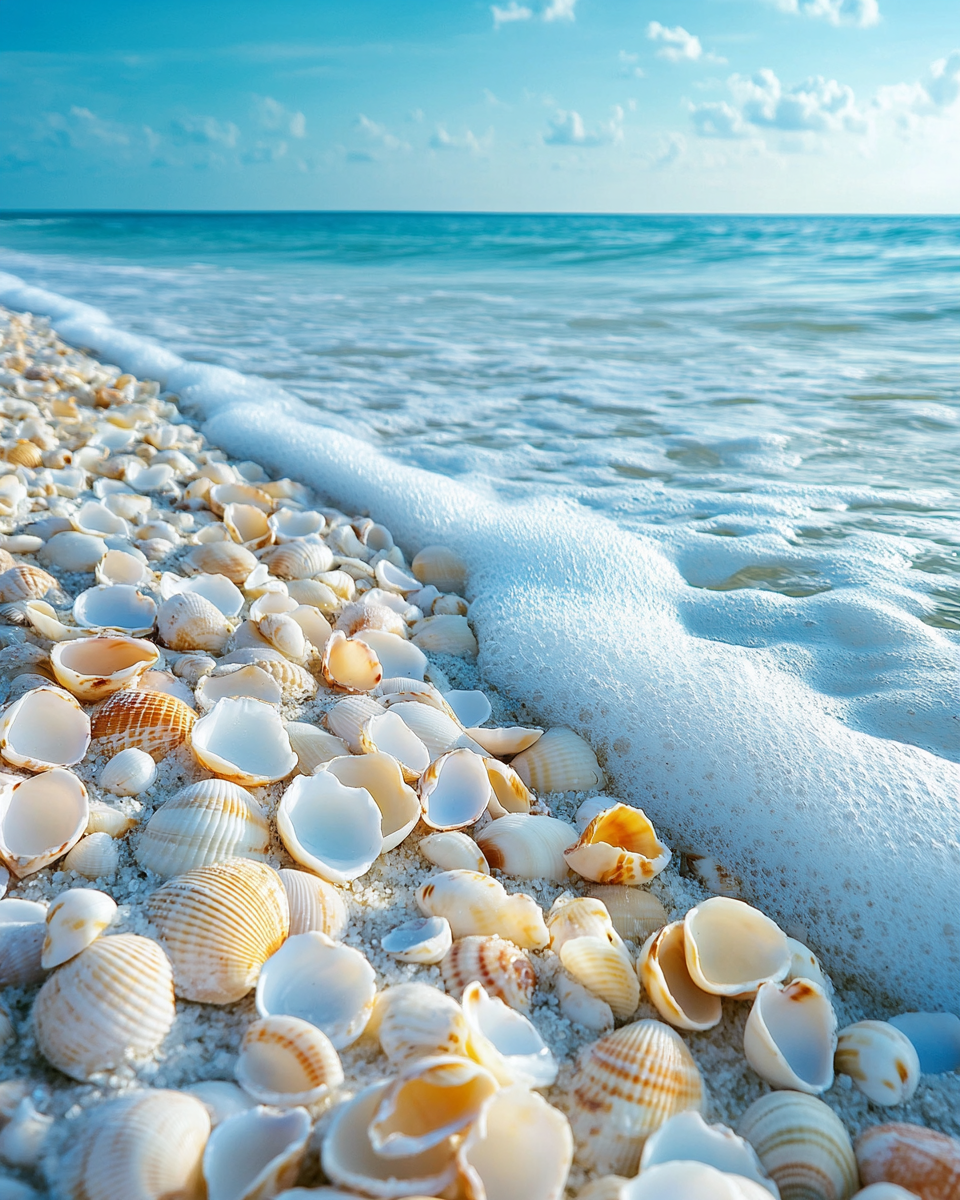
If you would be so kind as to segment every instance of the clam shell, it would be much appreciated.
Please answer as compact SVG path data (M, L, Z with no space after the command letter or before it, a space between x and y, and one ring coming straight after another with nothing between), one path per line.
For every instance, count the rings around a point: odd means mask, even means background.
M546 922L550 937L550 947L557 955L567 941L583 937L593 937L621 947L622 943L614 928L605 906L598 900L588 897L578 897L565 892L555 900L546 918Z
M492 817L500 818L509 813L529 813L534 801L534 797L515 770L511 767L493 758L484 758L491 793L487 807Z
M0 987L13 986L19 987L28 986L40 981L44 975L42 964L42 948L46 933L44 906L35 902L13 898L0 900Z
M326 523L323 515L315 511L301 511L281 506L267 519L277 544L313 535L318 537L323 533Z
M571 730L563 727L557 727L549 730L531 746L517 755L512 764L526 785L536 792L584 791L604 786L604 776L592 749L586 741Z
M291 598L287 592L285 584L276 580L276 587L283 591L267 591L260 595L250 606L249 617L250 621L258 622L265 616L271 613L288 613L294 611L297 607L297 601ZM246 586L249 591L249 579Z
M562 965L568 974L609 1005L615 1016L621 1019L629 1018L638 1008L640 992L639 982L631 960L622 943L613 944L606 938L588 936L569 939L562 944L559 954Z
M465 616L446 614L428 617L417 623L412 641L414 645L427 652L448 654L460 657L476 657L478 650L477 640Z
M333 554L323 542L311 538L294 540L272 547L261 555L261 560L268 568L271 574L279 579L290 580L308 579L329 571L333 564Z
M708 1125L697 1111L689 1110L673 1116L646 1139L640 1159L640 1173L662 1163L676 1161L694 1161L710 1165L718 1171L750 1179L779 1200L780 1194L777 1184L768 1177L751 1145L723 1124Z
M916 1049L903 1032L887 1022L867 1020L855 1023L842 1030L837 1040L835 1067L838 1073L849 1076L860 1090L875 1103L883 1105L895 1105L910 1101L920 1081L921 1068Z
M837 1044L837 1021L832 1006L821 988L810 980L799 979L783 986L773 983L760 985L744 1031L744 1051L748 1062L759 1075L775 1086L813 1094L823 1092L833 1084L833 1059Z
M134 552L126 550L110 549L97 564L95 576L98 584L109 585L124 585L137 587L147 582L150 577L150 572L145 559L138 551Z
M0 754L7 763L33 771L44 771L54 767L71 766L81 761L90 745L91 731L90 719L70 693L54 686L41 686L31 690L5 709L0 720Z
M571 1125L580 1150L580 1163L595 1170L631 1176L636 1172L644 1140L672 1116L687 1109L702 1110L705 1088L698 1068L680 1037L669 1027L655 1020L640 1020L604 1036L581 1051L572 1085Z
M128 521L102 503L95 501L86 501L72 517L73 525L79 532L92 534L96 536L107 537L115 536L128 539L131 532Z
M85 836L67 853L62 862L62 870L75 872L90 880L113 878L119 863L119 850L115 841L108 833L96 832Z
M614 927L620 936L628 940L643 941L653 933L667 923L667 913L659 899L648 891L630 886L613 884L595 886L588 889L588 895L601 901L607 909Z
M106 699L92 714L91 732L96 752L112 756L129 747L135 747L149 754L158 762L174 750L188 737L196 719L195 714L180 700L163 692L123 690Z
M73 617L77 625L83 628L112 629L135 636L148 634L152 631L157 614L157 606L150 596L129 585L97 585L79 594L73 605Z
M236 585L241 586L257 565L257 558L247 549L231 541L229 542L211 542L200 544L188 553L183 560L183 567L196 573L223 575Z
M659 839L653 826L643 811L619 803L596 816L585 829L576 844L564 853L568 864L583 877L598 883L636 885L655 877L671 860L671 852Z
M35 873L62 856L76 844L85 832L89 813L87 793L83 783L71 772L58 767L38 775L18 780L12 784L6 782L0 792L0 859L14 876L21 878Z
M525 949L545 947L549 942L549 935L543 920L543 914L533 898L523 893L508 895L502 885L491 877L477 872L456 870L439 873L417 889L417 903L424 915L447 917L455 938L473 935L501 934Z
M387 701L390 711L395 713L423 743L429 752L432 760L436 759L455 744L461 736L463 731L458 723L436 707L418 702L400 701L400 696L391 696Z
M140 865L165 878L236 857L264 861L269 850L270 830L262 809L249 792L235 784L219 779L208 779L182 789L157 809L145 826L136 849L136 857Z
M271 513L275 506L274 501L269 494L249 483L229 481L215 484L208 494L208 502L211 510L221 517L228 505L239 503L252 505L267 513Z
M71 531L57 533L48 540L40 552L41 559L48 564L68 572L92 572L107 552L107 545L100 537Z
M462 1009L469 1030L468 1055L489 1070L503 1087L515 1082L526 1088L548 1087L555 1082L558 1071L558 1063L534 1026L526 1017L496 997L491 997L479 982L473 981L463 990Z
M49 970L69 960L90 944L109 926L117 912L117 904L109 895L93 889L75 888L61 893L52 903L46 914L46 932L42 948L41 963L44 970Z
M334 758L341 757L348 753L348 747L345 741L317 727L304 722L287 722L285 725L292 749L297 756L299 769L305 775L313 774L320 766Z
M177 592L163 601L157 615L158 632L164 644L173 650L184 651L206 650L221 653L231 632L227 619L217 607L202 595L192 591Z
M149 939L129 933L97 938L70 961L58 968L42 986L33 1005L32 1018L40 1051L58 1070L83 1083L98 1074L150 1056L161 1044L173 1024L175 1012L171 966L160 945Z
M429 834L421 838L418 844L419 851L429 861L444 870L464 869L483 874L489 874L489 865L478 845L469 835L459 831L442 831Z
M348 639L341 631L334 631L324 644L321 666L323 677L330 687L352 692L369 692L379 684L383 676L383 671L375 652L365 643L353 638Z
M331 883L344 884L366 873L382 851L381 816L380 810L367 788L346 786L332 773L320 771L314 776L297 776L284 792L277 810L277 828L284 845L295 861L309 868Z
M397 760L386 754L373 753L360 756L340 756L330 759L320 767L317 773L326 772L333 775L345 785L352 788L362 788L369 792L381 812L382 852L386 853L400 844L415 827L420 817L420 806L416 793L404 782L402 770Z
M500 1091L488 1099L478 1120L468 1133L458 1153L461 1175L470 1180L474 1194L494 1200L562 1200L575 1149L569 1124L565 1116L539 1096L516 1085Z
M285 941L289 925L289 912L285 892L277 873L264 864L244 859L234 859L213 865L194 869L170 880L150 896L147 905L149 917L159 934L172 963L177 996L205 1003L226 1004L244 997L255 985L263 965Z
M257 622L258 632L268 643L290 660L299 662L304 659L307 649L307 640L301 627L288 613L268 613Z
M515 1008L529 1008L536 983L536 973L528 957L517 945L497 936L471 936L456 940L439 965L447 992L458 1000L467 985L474 982L480 983L488 993Z
M851 1141L839 1117L823 1102L807 1094L794 1091L779 1091L763 1096L749 1107L740 1119L737 1132L753 1146L764 1168L778 1185L784 1200L797 1200L811 1195L819 1200L848 1200L858 1188L858 1170Z
M314 1105L342 1083L344 1078L339 1056L327 1037L316 1027L296 1017L273 1016L255 1021L248 1027L241 1044L235 1070L237 1080L245 1090L260 1103L282 1108Z
M149 788L155 780L157 772L156 764L151 756L137 747L130 747L111 758L100 773L99 786L104 790L120 796L134 796Z
M388 677L402 676L417 679L423 678L428 666L427 656L417 646L394 633L382 630L366 628L355 634L356 640L364 642L375 654L380 665L383 676Z
M159 659L159 652L154 644L149 641L118 636L78 639L61 642L53 647L50 658L52 668L58 682L74 696L86 703L100 700L124 687L133 687L143 672L153 667Z
M419 590L422 583L386 558L376 563L375 570L375 577L380 588L402 595Z
M428 984L410 983L391 986L378 994L368 1030L376 1033L383 1051L393 1065L438 1055L466 1055L469 1031L460 1004Z
M106 832L113 838L119 838L137 825L137 819L113 807L102 802L91 802L89 806L89 812L86 830L88 834L99 832Z
M339 938L346 928L348 921L346 905L340 890L314 874L292 869L282 869L279 874L287 896L290 914L289 936L317 930L335 940Z
M442 545L431 545L424 548L415 556L411 565L412 574L424 585L432 585L442 592L462 592L465 586L467 577L467 568L463 559L453 551Z
M219 665L224 667L238 663L245 665L256 665L272 677L280 686L283 699L289 702L311 697L317 692L317 683L304 667L288 660L279 652L264 644L262 647L251 647L235 650L221 659Z
M190 687L196 687L202 678L217 667L217 661L208 654L201 652L184 652L178 656L173 667L174 673Z
M689 1197L707 1197L711 1200L768 1200L770 1192L752 1179L722 1172L707 1164L695 1161L672 1161L654 1165L626 1185L622 1191L623 1200L678 1200Z
M305 638L315 650L322 650L331 635L331 629L329 623L323 615L317 608L306 605L298 605L289 615L302 631Z
M361 738L363 726L372 717L382 716L385 710L374 698L366 696L350 696L340 700L327 711L324 719L331 733L342 740L354 755L362 752Z
M269 525L266 513L256 506L239 503L233 503L225 506L222 519L232 540L254 551L269 545L273 539L273 533Z
M212 1131L203 1154L203 1174L207 1187L207 1200L269 1200L296 1180L311 1130L311 1119L303 1108L295 1107L282 1112L275 1112L260 1106L229 1116Z
M42 599L50 590L60 590L57 580L51 575L39 568L28 564L18 564L0 573L0 602L7 603L30 599Z
M424 823L435 830L456 830L474 823L487 807L490 795L490 786L483 759L468 749L457 749L441 755L424 769L419 782L420 801ZM435 711L424 708L427 713Z
M389 711L371 716L361 724L359 739L359 752L366 753L380 752L389 754L399 762L406 781L411 782L418 778L430 764L430 753L420 740L397 715ZM327 719L328 726L338 732L332 723L328 712ZM344 739L350 743L347 733L343 732Z
M753 991L765 982L778 982L786 975L791 958L786 936L772 920L742 901L725 897L714 897L688 911L684 919L685 955L691 977L698 987L713 994L736 996Z
M469 726L466 731L488 754L496 758L507 757L518 754L535 744L542 736L544 731L539 728L512 727L487 729Z
M414 918L402 923L381 939L382 949L400 961L431 964L440 962L452 946L452 935L449 924L444 917Z
M703 991L693 982L686 964L684 945L684 927L682 922L674 922L651 934L641 949L637 964L639 977L651 1001L664 1020L681 1029L706 1030L718 1024L722 1016L721 1001L719 997Z
M916 1193L910 1192L896 1184L887 1182L872 1184L855 1193L854 1200L916 1200Z
M267 672L255 665L238 665L220 669L200 679L195 694L197 702L204 711L208 711L221 699L250 698L279 707L282 697L281 687Z
M514 877L564 880L570 873L563 853L578 840L577 830L565 822L549 816L534 816L523 814L508 814L493 822L477 835L477 842L491 867Z
M282 722L275 708L260 701L248 698L234 699L225 698L218 701L212 710L197 721L191 732L191 743L194 753L203 766L220 776L240 785L259 786L282 779L293 770L297 762Z
M292 580L287 583L288 593L299 605L314 607L327 616L331 615L337 610L340 600L336 593L328 585L317 580Z
M376 992L375 973L367 960L359 951L335 942L320 932L313 931L288 938L265 965L257 985L256 1001L260 1016L285 1015L300 1017L323 1031L337 1050L350 1045L360 1036L370 1017Z
M953 1200L960 1192L960 1141L930 1129L910 1124L895 1123L875 1126L861 1133L856 1142L856 1157L862 1181L866 1184L885 1182L899 1185L924 1200Z

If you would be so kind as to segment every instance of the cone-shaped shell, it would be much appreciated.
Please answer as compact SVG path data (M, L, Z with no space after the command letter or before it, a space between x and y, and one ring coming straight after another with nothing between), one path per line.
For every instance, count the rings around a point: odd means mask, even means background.
M304 722L287 722L285 725L292 749L297 756L299 770L305 775L313 774L320 766L334 758L341 757L348 753L348 747L345 741L317 727Z
M202 543L190 551L183 561L184 567L198 573L225 575L235 585L242 585L257 565L257 559L249 550L231 541Z
M508 895L499 881L478 872L455 870L435 875L417 890L417 903L424 915L445 916L450 923L455 938L473 935L501 934L523 948L541 948L549 944L549 935L540 909L532 897L523 893Z
M154 644L146 640L114 636L70 640L58 643L53 647L50 657L51 665L58 682L76 697L86 703L97 701L125 687L134 687L140 676L155 665L159 657L159 652Z
M835 1061L837 1072L851 1077L859 1090L875 1103L889 1105L905 1103L913 1097L920 1080L921 1068L916 1049L904 1033L891 1024L881 1021L861 1021L847 1027L839 1033Z
M116 841L104 831L85 835L65 856L62 861L62 870L75 872L90 880L113 878L119 863L119 851Z
M345 742L351 753L358 754L362 752L361 736L364 725L370 718L384 715L385 709L374 698L366 696L350 696L340 700L325 714L325 721L331 733ZM428 762L428 757L424 748L424 754ZM401 721L400 726L407 732Z
M348 916L343 894L337 887L311 873L292 869L282 869L279 874L287 896L290 914L289 936L316 930L335 940L339 938L347 926Z
M158 808L145 826L136 849L137 861L144 867L165 878L236 857L264 861L269 850L270 830L261 807L245 789L222 779L208 779L184 788Z
M40 1051L52 1065L81 1083L100 1073L116 1069L127 1062L147 1058L160 1046L173 1024L175 1012L171 966L160 945L149 939L129 933L97 938L71 960L56 970L40 989L33 1006L32 1018Z
M452 935L449 924L443 917L413 918L402 923L381 939L382 949L400 961L431 964L440 962L452 946Z
M378 1036L383 1051L392 1064L397 1064L438 1055L467 1055L468 1028L459 1004L432 986L420 982L390 986L378 994L367 1031Z
M157 767L152 757L137 747L129 747L112 757L100 773L99 786L104 790L120 796L135 796L149 788L156 779Z
M642 810L619 803L595 816L576 842L565 854L568 865L583 877L598 883L636 885L652 879L670 862L671 852L659 839L652 824Z
M493 822L477 835L477 842L491 867L514 877L562 880L568 876L569 869L563 853L578 841L577 829L565 822L549 816L534 816L516 813L506 815Z
M952 1200L960 1194L960 1141L931 1129L911 1124L894 1123L875 1126L861 1133L856 1142L856 1157L862 1181L866 1184L885 1182L896 1184L924 1200Z
M152 632L157 613L157 605L150 596L129 585L97 585L79 594L73 605L73 616L77 625L84 628L113 629L134 636L141 636Z
M491 817L500 818L509 813L529 813L534 801L533 795L513 768L493 758L484 758L491 789L491 793L488 806Z
M562 965L568 973L590 991L608 1004L616 1017L626 1019L635 1012L639 1003L640 985L631 960L622 943L612 944L607 938L591 937L579 937L563 942L559 954Z
M420 740L394 712L384 712L368 718L361 726L359 738L359 752L366 753L380 752L389 754L399 762L406 781L411 782L417 779L430 764L430 753ZM346 731L342 735L349 742ZM332 727L328 713L328 726Z
M353 692L370 692L379 684L384 674L375 651L364 642L354 638L349 639L340 631L334 631L324 645L321 666L323 677L330 687Z
M487 807L490 795L490 786L483 758L467 749L457 749L441 755L424 770L420 778L419 791L424 823L432 828L440 830L455 830L474 823Z
M442 831L423 836L418 844L419 851L427 860L444 870L453 870L462 869L489 875L489 866L485 857L476 842L468 835L460 831Z
M833 1084L833 1059L837 1044L837 1021L832 1006L821 988L810 980L798 979L782 987L775 983L765 983L759 988L744 1031L744 1051L748 1062L759 1075L775 1086L815 1094L824 1091Z
M404 781L400 764L389 754L372 753L359 756L338 756L326 762L320 769L333 775L348 787L367 789L381 813L382 852L386 853L400 844L414 828L420 816L420 804L416 794Z
M465 937L455 941L441 963L441 972L447 992L458 999L470 983L479 982L489 994L518 1009L529 1008L536 983L536 973L528 957L517 945L495 935Z
M87 793L83 783L69 770L55 768L41 774L5 784L0 792L0 859L14 876L21 878L35 873L62 856L79 841L86 829L89 812Z
M135 747L149 754L158 762L174 750L188 737L196 719L194 712L178 698L162 692L123 690L108 698L94 711L91 721L91 733L97 752L111 756L130 747Z
M333 564L333 554L322 541L310 539L299 539L272 547L261 555L261 562L268 566L270 573L277 578L287 580L307 579L329 571Z
M229 1116L213 1130L207 1143L203 1158L203 1173L207 1189L207 1200L269 1200L296 1180L311 1130L311 1119L303 1108L295 1107L279 1113L260 1106Z
M536 792L584 791L603 786L604 776L592 749L586 741L571 730L563 727L557 727L549 730L532 745L513 760L512 765L527 786Z
M366 788L345 786L335 775L322 771L312 776L297 776L284 792L277 810L277 829L286 848L295 861L309 868L331 883L344 884L366 873L382 850L381 812Z
M286 895L276 871L261 863L240 858L192 870L170 880L147 900L148 916L158 931L172 963L177 994L183 998L206 1003L227 1004L244 997L255 985L263 965L282 944L288 934L289 914Z
M858 1188L858 1169L851 1141L839 1117L823 1102L810 1095L794 1091L777 1091L761 1097L748 1108L738 1123L737 1132L753 1146L765 1170L778 1185L784 1200L812 1196L826 1200L848 1200Z
M696 1064L679 1035L659 1021L641 1020L606 1035L581 1051L572 1085L571 1123L583 1165L595 1170L631 1176L636 1173L644 1139L674 1114L689 1109L701 1110L704 1102L704 1084Z
M0 900L0 987L13 986L20 987L32 985L40 981L44 975L42 964L42 948L46 932L44 907L36 902L12 898Z
M281 719L274 707L250 698L232 699L227 698L218 701L212 710L197 721L191 732L191 743L194 753L203 766L218 775L240 785L259 786L282 779L293 770L297 762Z
M300 1018L288 1016L272 1016L255 1021L248 1027L241 1044L235 1072L238 1083L260 1103L283 1108L314 1105L342 1083L344 1078L339 1056L327 1037L316 1027Z
M601 901L606 907L615 930L624 939L642 942L667 923L667 913L659 899L651 893L643 889L625 885L598 885L588 889L588 895Z
M413 575L424 585L432 585L442 592L462 592L465 586L467 577L467 567L462 558L446 546L438 545L431 545L423 548L414 558L411 567Z
M563 1114L540 1097L519 1085L496 1092L485 1104L480 1118L469 1132L458 1153L461 1172L470 1182L473 1194L492 1200L561 1200L572 1163L574 1146L569 1123Z
M91 731L90 719L70 693L60 688L50 686L34 688L4 710L0 723L0 754L7 763L33 771L44 771L54 767L71 766L81 761L90 745Z
M427 617L416 624L413 643L423 651L449 654L460 657L476 657L478 650L477 640L465 616L448 614Z
M559 1065L533 1024L519 1012L496 997L490 996L479 982L475 981L465 987L462 999L463 1014L469 1028L468 1055L489 1070L503 1087L514 1082L528 1088L549 1087L556 1079Z
M684 943L687 965L692 979L700 988L713 994L736 996L751 992L765 982L777 982L785 976L790 964L791 956L786 936L771 919L744 902L729 897L713 897L688 911L684 919Z
M640 1160L640 1174L661 1163L677 1161L694 1161L707 1164L719 1171L753 1180L777 1200L781 1200L778 1185L767 1176L752 1146L724 1125L708 1125L697 1111L690 1110L678 1114L667 1121L646 1140Z
M692 1030L707 1030L719 1023L722 1013L720 998L697 987L690 976L686 963L684 948L684 927L682 922L674 922L651 934L642 947L637 964L638 974L651 1001L664 1019L678 1028Z
M204 650L221 653L230 634L230 627L224 614L208 599L192 590L173 594L161 604L157 617L158 631L164 644L173 650L186 651Z
M46 932L42 950L41 964L45 970L49 970L71 959L99 936L111 923L117 911L117 904L109 895L93 889L77 888L61 893L50 906L46 915Z

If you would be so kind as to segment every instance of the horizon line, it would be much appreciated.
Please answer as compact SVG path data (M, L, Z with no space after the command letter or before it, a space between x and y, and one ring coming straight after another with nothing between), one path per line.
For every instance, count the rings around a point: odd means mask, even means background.
M390 209L385 208L327 209L267 209L245 208L232 209L66 208L0 208L0 219L36 216L354 216L455 216L459 217L572 218L582 217L601 218L701 217L708 218L848 218L852 219L875 218L880 219L913 218L960 219L960 212L920 211L819 211L680 210L618 211L590 210L567 211L557 210Z

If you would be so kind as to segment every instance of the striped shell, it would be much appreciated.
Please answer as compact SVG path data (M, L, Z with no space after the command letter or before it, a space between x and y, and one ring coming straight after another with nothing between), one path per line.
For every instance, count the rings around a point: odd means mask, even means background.
M111 756L129 747L139 748L159 761L174 750L188 737L196 719L194 712L177 698L163 692L123 690L108 698L92 713L91 732L96 752Z
M306 722L287 722L285 726L293 752L297 755L299 769L303 775L313 774L320 766L334 758L341 757L348 753L347 744L340 738Z
M158 632L164 644L174 650L185 652L202 650L221 653L231 632L226 616L209 600L194 591L177 592L162 602L157 615Z
M384 1053L393 1065L435 1055L467 1055L468 1026L460 1006L454 999L423 983L411 983L391 986L378 994L369 1027L375 1030Z
M325 722L331 733L345 742L352 754L362 753L361 742L361 734L364 724L372 717L382 716L385 711L382 705L370 696L350 696L340 700L325 713Z
M528 787L538 793L584 791L603 786L604 777L593 750L585 740L568 728L556 727L549 730L531 746L517 755L511 764Z
M44 570L28 564L18 564L4 571L0 576L0 602L10 603L22 600L43 598L50 590L59 589L58 581Z
M62 870L75 872L90 880L111 878L115 875L119 862L119 849L114 838L104 831L85 835L67 854L62 861Z
M329 548L318 540L298 539L272 547L261 555L261 560L268 568L271 574L280 579L289 580L308 579L330 570L333 563L333 555Z
M606 938L588 936L573 938L564 942L559 953L561 963L569 975L609 1005L615 1016L621 1019L629 1018L639 1006L640 985L630 957L622 943L613 944Z
M852 1144L842 1122L832 1109L815 1097L797 1091L779 1091L765 1095L751 1105L741 1118L736 1131L753 1146L766 1171L779 1186L783 1200L805 1200L809 1196L821 1200L847 1200L856 1192L858 1185L858 1169Z
M348 918L344 895L340 889L311 873L293 869L286 868L279 871L280 878L287 896L290 916L289 937L312 931L318 931L333 939L338 939L347 927Z
M477 835L477 842L491 867L514 877L533 879L540 878L563 880L568 877L569 869L563 853L579 839L576 829L565 822L549 816L535 816L516 813L506 815L493 822Z
M456 940L439 964L446 991L458 1000L467 986L474 981L480 983L487 993L518 1009L529 1009L536 982L536 974L530 959L517 945L497 936L471 936Z
M255 1021L248 1027L241 1044L235 1071L238 1082L257 1102L283 1108L315 1104L343 1082L343 1072L339 1056L327 1037L318 1028L299 1018L287 1016L272 1016Z
M652 879L670 862L671 852L659 839L653 826L642 810L618 803L598 814L587 826L576 843L565 852L567 864L583 877L598 883L636 885Z
M155 665L159 657L159 651L153 643L142 639L108 636L68 640L56 644L51 651L50 662L58 682L76 697L86 703L98 701L124 687L134 686L142 673Z
M460 615L443 614L428 617L416 624L412 643L424 651L434 653L445 653L460 657L468 657L475 658L478 652L478 643L466 617Z
M259 646L241 648L226 655L221 659L218 665L224 667L237 663L245 665L255 665L268 674L280 685L282 696L287 701L298 700L313 696L317 690L317 682L304 667L287 659L278 651L264 644Z
M183 561L184 567L197 573L221 574L237 585L242 585L257 565L257 559L249 550L233 542L209 542L197 546L187 554Z
M100 788L120 796L134 796L149 788L156 779L157 767L151 756L137 747L129 747L110 759L101 772L99 782Z
M925 1200L954 1200L960 1193L960 1141L930 1129L910 1124L895 1123L875 1126L861 1133L856 1142L856 1156L861 1178L866 1185L884 1182L896 1184Z
M201 781L182 789L156 810L144 829L136 850L137 862L164 878L236 857L265 861L269 847L270 831L261 807L246 790L225 780L211 779Z

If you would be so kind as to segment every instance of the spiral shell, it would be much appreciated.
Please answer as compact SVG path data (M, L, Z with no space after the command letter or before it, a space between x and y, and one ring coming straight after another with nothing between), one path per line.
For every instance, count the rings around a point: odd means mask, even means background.
M91 731L90 719L70 693L55 686L41 686L32 689L4 710L0 723L0 754L7 763L33 771L44 771L54 767L72 766L81 761L90 745Z
M457 1000L471 982L479 982L489 994L518 1009L529 1009L536 982L536 974L530 959L517 945L497 936L471 936L456 940L441 962L440 969L447 992Z
M905 1103L913 1097L920 1080L921 1067L916 1049L904 1033L889 1023L880 1021L861 1021L847 1027L840 1032L837 1044L835 1062L837 1072L851 1077L859 1090L875 1103L889 1105Z
M91 732L96 752L112 756L129 747L135 747L149 754L158 762L174 750L188 737L196 719L194 712L177 698L163 692L122 690L105 700L92 714Z
M499 881L478 872L454 870L435 875L417 890L417 903L424 915L447 917L454 937L501 934L525 949L541 948L549 944L549 934L544 923L542 911L532 897L524 893L508 895Z
M738 1124L737 1132L752 1145L765 1169L778 1185L784 1200L797 1200L810 1196L823 1200L849 1200L858 1187L858 1168L850 1138L838 1116L825 1104L811 1095L794 1091L779 1091L763 1096L748 1108Z
M674 922L651 934L642 947L637 964L638 974L651 1001L664 1020L679 1028L693 1030L706 1030L718 1024L722 1015L721 1001L719 997L703 991L693 981L687 968L684 950L684 928L682 922Z
M292 869L282 869L279 873L288 901L290 916L289 936L316 930L335 940L339 938L347 926L348 918L345 901L340 890L326 881L310 873Z
M493 822L477 835L477 842L491 867L514 877L562 880L568 876L569 869L563 853L579 839L576 829L565 822L549 816L534 816L516 813L506 815Z
M566 862L581 876L598 883L637 885L655 877L671 860L671 851L660 841L652 824L642 810L618 803L596 816L585 829L576 844L565 852Z
M874 1126L861 1133L856 1142L856 1156L861 1178L866 1185L884 1182L896 1184L924 1200L954 1200L960 1192L960 1141L930 1129L910 1124L896 1123Z
M537 792L585 791L603 786L604 776L592 749L586 741L571 730L563 727L557 727L549 730L531 746L517 755L511 764L527 786Z
M45 970L49 970L69 960L91 943L110 925L117 911L117 904L109 895L93 889L77 888L62 892L51 905L46 914L46 932L42 949L41 964Z
M246 790L225 780L211 779L201 781L182 789L156 810L144 829L136 850L137 861L146 868L165 878L236 857L265 861L269 847L270 831L261 807Z
M333 564L333 555L329 548L320 541L312 539L297 539L272 547L261 555L261 560L268 568L271 574L279 579L288 580L308 579L330 570Z
M0 793L0 859L14 876L21 878L37 872L69 851L80 839L85 832L89 815L89 807L86 788L76 775L62 768L55 768L35 776L19 779L9 776L3 777Z
M196 722L190 733L194 754L205 768L240 785L257 786L284 779L298 763L276 708L257 700L248 698L234 699L225 698L218 701L210 711Z
M186 591L173 594L161 604L157 616L158 631L163 643L171 649L184 652L202 650L221 653L231 631L226 617L212 602L196 592Z
M391 985L377 996L369 1027L378 1036L383 1052L393 1065L437 1055L467 1055L468 1027L459 1004L433 987L422 983Z
M272 1016L255 1021L248 1027L241 1044L235 1071L238 1082L257 1102L283 1108L314 1105L343 1082L343 1072L339 1056L327 1037L316 1027L296 1017Z

